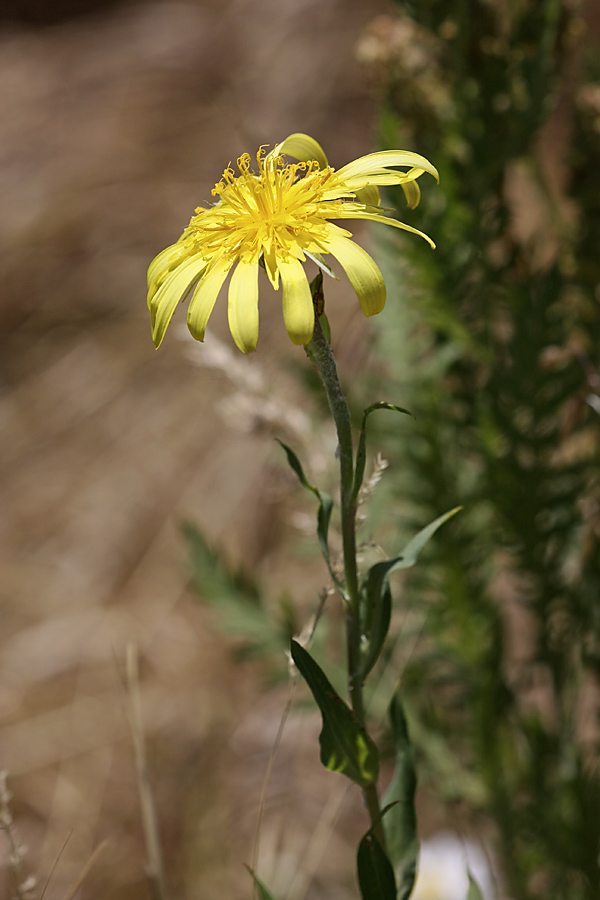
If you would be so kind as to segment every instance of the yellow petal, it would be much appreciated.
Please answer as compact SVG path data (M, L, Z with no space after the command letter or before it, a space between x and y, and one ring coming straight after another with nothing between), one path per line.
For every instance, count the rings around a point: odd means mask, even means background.
M263 246L263 259L267 275L275 291L279 289L279 278L278 261L275 247L273 241L271 241Z
M333 235L330 240L328 249L338 260L344 269L357 295L363 311L366 316L370 316L380 313L384 307L386 299L386 288L384 279L379 268L371 257L364 249L347 238Z
M182 298L189 286L207 265L207 261L200 252L190 256L169 272L165 276L150 298L149 305L151 315L155 316L160 305L173 294L177 295L178 299Z
M166 277L169 273L169 269L175 268L178 263L186 254L187 250L180 242L168 247L156 256L149 266L147 275L148 293L148 304Z
M377 186L373 184L370 184L356 191L355 195L359 201L367 205L378 206L380 205L380 194Z
M256 350L259 330L258 297L258 263L248 263L240 261L233 273L229 287L228 302L228 317L230 330L236 344L242 352L247 353Z
M285 325L289 336L293 343L299 345L305 345L311 340L314 329L314 309L309 284L302 264L298 260L291 259L285 263L280 261L278 266L281 277L283 289L283 313Z
M294 133L288 137L274 148L270 155L275 156L279 156L284 154L292 157L302 162L317 161L320 169L328 167L328 160L322 148L318 142L308 135L301 133Z
M416 181L412 181L401 184L401 186L406 198L408 207L412 209L416 208L419 203L421 195L420 187Z
M196 255L180 264L177 268L163 283L150 300L151 321L153 341L157 349L161 344L168 326L178 304L190 286L206 268L206 262L201 255Z
M424 173L423 169L413 168L409 173L383 169L363 175L357 175L337 181L335 175L331 180L322 195L324 201L348 198L355 196L362 202L372 205L379 205L378 186L403 186L407 184L411 184ZM377 191L377 199L374 203L370 198L375 196L374 191Z
M436 168L424 157L418 154L408 151L387 150L369 154L351 162L336 172L337 178L345 180L358 175L366 175L370 173L375 173L383 168L402 166L419 167L433 175L439 183L439 174Z
M381 214L359 211L355 211L351 209L345 209L336 213L334 217L344 219L348 218L363 219L393 226L417 235L421 237L428 242L433 249L435 249L435 244L429 236L422 232L398 220L387 217Z
M231 260L224 261L220 260L213 265L205 274L199 283L193 295L188 309L187 322L190 332L196 340L203 341L207 324L218 295L230 269L233 264Z

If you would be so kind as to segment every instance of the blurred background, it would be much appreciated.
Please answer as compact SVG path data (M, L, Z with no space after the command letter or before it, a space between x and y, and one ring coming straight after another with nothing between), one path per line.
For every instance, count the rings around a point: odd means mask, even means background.
M253 371L262 386L255 409L217 409L233 388L220 367L200 368L202 348L173 328L159 354L153 348L145 299L146 269L151 259L178 236L232 159L301 130L317 137L337 166L376 147L376 103L354 51L361 32L385 4L352 0L149 2L67 2L0 3L0 177L2 181L0 329L1 500L0 505L0 768L8 769L13 815L28 852L25 866L43 882L69 834L46 896L63 898L99 843L109 840L78 896L146 898L145 858L133 759L121 680L127 642L139 645L143 713L171 896L203 897L246 896L260 789L286 691L262 700L254 668L236 669L187 586L189 571L180 523L190 518L238 564L268 573L269 591L288 578L285 560L274 562L286 530L298 496L262 417L273 418L278 436L294 437L277 423L286 405L308 407L302 385L289 370L292 357L302 364L304 352L288 343L276 294L261 304L261 357L235 358L242 387ZM367 334L355 299L341 306L348 372L366 352ZM232 349L223 302L211 320L211 337ZM295 599L315 597L325 575L315 560L315 573ZM0 897L12 895L3 837ZM292 809L287 774L275 791L275 803ZM315 719L304 753L313 756L318 727ZM317 779L310 804L319 811L321 783ZM302 842L312 825L308 823L289 838ZM291 870L283 859L283 884ZM311 423L304 415L295 432ZM298 776L295 791L307 792Z
M412 408L418 421L381 422L372 435L391 465L370 504L374 524L362 536L392 551L402 539L457 503L466 510L441 533L416 575L396 584L395 638L381 680L401 674L420 776L419 819L425 846L418 900L465 900L465 858L488 898L598 900L598 677L600 673L599 288L600 15L597 4L549 0L403 0L219 0L156 2L4 0L0 5L0 423L0 768L8 771L14 822L27 848L22 871L39 877L36 898L57 860L46 897L64 898L98 847L102 847L76 896L147 898L146 859L123 682L126 645L137 644L148 763L158 812L169 897L247 897L260 788L286 696L284 647L289 633L304 626L326 577L309 538L314 510L283 466L274 434L301 450L311 478L332 487L335 443L299 349L288 344L276 295L262 292L260 352L249 359L233 352L223 301L216 307L204 346L189 340L181 315L155 353L145 303L145 273L154 255L176 239L231 159L300 130L319 139L335 167L381 146L409 148L427 155L442 172L441 188L426 184L420 210L408 214L400 197L390 196L404 219L432 234L438 250L355 227L385 271L391 301L376 322L365 320L347 284L334 283L327 298L335 350L356 411L381 398ZM293 716L279 750L263 830L260 873L277 897L355 897L353 851L364 824L359 798L318 766L318 715ZM14 894L4 841L0 894ZM330 602L328 640L340 617Z

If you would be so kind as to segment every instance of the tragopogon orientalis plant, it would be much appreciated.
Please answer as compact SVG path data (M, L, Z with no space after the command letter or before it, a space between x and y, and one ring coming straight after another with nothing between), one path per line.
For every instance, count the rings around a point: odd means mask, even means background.
M419 178L427 172L437 179L439 173L427 159L412 152L391 150L372 153L335 170L330 166L320 145L308 135L294 133L268 153L259 149L255 170L247 153L238 159L238 174L228 165L212 194L220 198L213 207L198 208L179 240L156 257L148 271L148 298L154 344L159 347L179 302L189 298L188 327L194 338L203 341L210 314L229 272L228 312L230 331L239 349L245 353L256 350L258 339L258 274L262 265L275 291L282 285L283 317L291 342L303 345L323 384L337 433L340 474L340 510L343 556L342 570L331 560L328 536L334 501L308 481L298 457L290 447L283 445L289 463L303 486L318 497L317 540L345 612L349 703L340 697L319 665L299 641L291 641L291 657L312 692L322 714L321 759L325 767L344 774L362 789L370 823L357 851L358 879L364 900L406 900L412 892L416 872L417 842L414 809L414 768L399 694L392 699L390 717L397 748L396 773L382 801L379 796L379 751L369 732L363 696L364 684L381 655L390 624L392 601L389 576L393 570L413 566L425 542L454 511L444 514L425 528L399 553L361 573L357 560L356 511L366 463L366 424L371 413L379 409L407 412L388 402L375 402L365 410L356 443L329 340L329 326L324 310L323 273L332 274L325 257L332 255L344 270L367 317L383 311L387 290L380 270L371 257L351 239L351 233L330 221L354 218L379 222L416 234L434 246L429 236L391 217L380 204L379 187L398 185L403 188L409 207L414 208L420 200ZM310 284L303 265L311 259L321 270ZM256 887L263 900L272 896L254 873Z

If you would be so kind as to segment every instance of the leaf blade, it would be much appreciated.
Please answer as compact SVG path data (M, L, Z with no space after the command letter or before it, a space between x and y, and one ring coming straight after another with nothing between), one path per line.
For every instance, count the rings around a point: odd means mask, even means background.
M382 650L389 628L391 616L391 595L388 578L392 571L411 567L416 563L423 548L436 531L463 507L459 506L438 517L415 535L398 556L374 565L369 569L362 588L364 601L363 606L363 621L361 625L361 632L366 639L361 655L361 675L363 680L374 666Z
M457 506L438 517L418 532L403 549L398 559L398 564L394 566L392 570L411 567L416 563L423 548L439 528L460 511L462 510L462 506Z
M416 817L414 802L416 787L416 771L405 716L397 691L390 705L390 718L396 744L396 764L393 778L382 800L382 805L391 807L383 820L388 852L398 886L397 900L408 900L414 886L419 848Z
M352 497L352 501L356 502L363 481L366 462L366 428L368 416L373 412L380 409L386 409L406 414L414 418L413 414L409 411L403 408L383 401L379 401L371 405L364 410L363 416L357 449Z
M361 655L361 676L364 681L379 657L389 630L391 619L392 597L390 587L386 580L380 582L369 577L373 568L373 566L368 575L364 588L364 600L365 620L363 624L362 632L366 640L365 649Z
M340 592L344 595L343 588L332 568L328 542L328 534L333 506L333 500L326 492L322 492L308 481L297 454L287 445L280 440L276 439L286 454L288 463L298 478L302 486L316 496L319 502L317 517L317 535L320 548L333 581Z
M291 652L294 662L307 683L322 714L323 726L319 738L321 750L321 760L324 766L332 771L341 772L363 788L377 781L379 770L379 752L371 738L361 726L350 708L337 693L322 670L307 651L298 642L291 640Z
M361 892L362 900L396 900L396 884L392 865L380 843L371 830L361 839L357 855L357 862L358 878Z

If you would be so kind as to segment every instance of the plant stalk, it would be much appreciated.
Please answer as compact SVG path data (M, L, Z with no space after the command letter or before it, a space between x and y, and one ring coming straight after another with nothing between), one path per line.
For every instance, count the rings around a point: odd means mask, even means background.
M360 668L360 603L359 584L356 554L356 499L354 495L354 452L350 416L348 406L339 382L336 362L329 343L321 325L315 302L315 326L312 339L305 349L316 369L325 389L337 432L341 491L341 521L345 586L344 598L346 615L348 685L352 709L361 727L366 729L363 695L363 686ZM368 810L373 831L384 848L385 842L376 783L363 788L363 797ZM313 282L313 295L316 299L322 295L319 283L315 288Z

